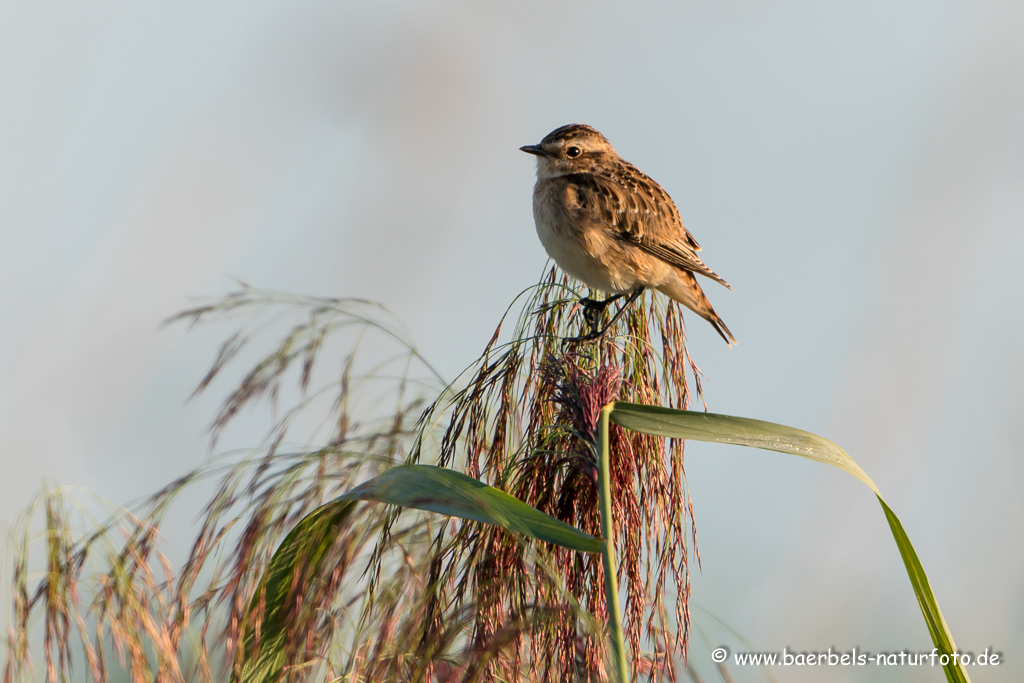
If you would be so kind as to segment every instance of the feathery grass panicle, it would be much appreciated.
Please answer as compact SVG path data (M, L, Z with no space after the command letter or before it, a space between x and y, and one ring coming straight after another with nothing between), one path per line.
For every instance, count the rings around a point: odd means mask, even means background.
M261 399L272 402L286 393L285 382L294 377L296 399L268 431L263 447L254 453L221 456L176 480L132 510L121 510L74 541L62 491L44 495L44 577L32 590L29 573L38 571L30 531L41 524L31 514L19 525L25 540L12 548L14 606L9 631L4 683L28 679L32 674L34 624L38 616L44 617L43 647L49 681L83 678L70 651L76 634L81 640L90 680L103 681L123 670L131 680L224 680L219 670L235 661L249 601L262 570L281 538L306 512L406 457L422 402L417 382L435 394L440 386L434 371L420 359L402 331L376 304L354 300L302 298L244 288L237 293L177 316L192 322L242 318L242 327L225 342L198 390L205 390L227 365L293 318L281 341L259 358L228 397L210 427L214 440L243 409ZM308 605L289 625L297 660L331 646L332 630L323 625L342 621L336 602L346 597L340 570L304 586L296 586ZM199 532L183 565L175 570L157 549L158 534L177 499L189 488L212 485L212 495L200 514ZM375 535L384 511L364 505L351 520L352 530L330 549L332 567L348 567L344 560ZM349 348L332 371L314 373L313 363L329 339L347 333ZM361 339L374 333L383 338L370 345L377 355L361 364L354 353ZM359 400L368 393L375 398L374 409L362 410ZM402 533L414 537L419 522L411 518ZM297 437L292 433L312 423L318 432ZM317 375L329 377L317 387ZM392 403L382 407L381 394ZM303 445L290 449L292 439Z
M447 412L447 424L439 448L438 464L457 467L592 535L600 535L596 499L595 451L597 416L602 406L614 399L688 407L687 369L695 368L686 353L678 307L650 296L637 303L599 344L563 344L562 339L581 330L571 329L575 306L561 299L569 292L565 279L552 270L534 291L510 343L492 343L470 374L470 381L450 400L430 406L422 422L440 421L437 414ZM651 678L675 679L675 661L683 658L689 631L687 541L689 504L683 477L683 444L615 429L611 438L617 549L626 595L626 629L635 662L644 662ZM437 541L450 551L439 556L460 559L442 565L438 602L477 606L470 643L475 652L486 651L497 637L507 642L505 655L492 661L486 681L522 677L528 669L545 671L550 680L604 679L602 634L581 632L578 619L566 605L566 595L552 586L549 578L527 562L523 545L499 528L464 525ZM602 620L605 604L600 560L561 549L552 549L553 565L571 597L586 611ZM520 616L543 607L558 616L528 629ZM512 639L508 631L518 622L521 635ZM413 458L426 457L422 443Z
M579 332L578 295L553 268L505 314L517 320L507 342L498 328L479 359L447 387L391 317L373 302L291 296L248 288L174 317L192 323L241 319L195 391L210 390L229 366L252 362L210 423L214 443L238 417L263 401L280 410L260 448L250 454L221 456L188 473L131 511L123 510L75 540L59 495L46 497L46 571L35 590L29 588L33 546L28 537L13 550L13 609L4 682L31 677L33 618L42 613L48 681L83 677L104 682L123 670L132 681L221 681L228 671L241 678L255 666L283 666L284 679L402 681L607 680L602 624L605 607L601 562L593 557L524 541L498 528L364 503L331 519L332 541L315 547L288 532L325 502L395 464L421 462L459 469L589 533L598 535L595 458L597 413L611 399L687 407L691 399L686 376L692 373L699 397L699 373L686 351L679 307L654 296L640 299L601 342L563 345L563 338ZM683 443L613 429L612 474L620 579L625 595L625 626L634 661L650 680L675 680L689 638L688 538L694 538L683 470ZM159 532L182 492L197 486L213 487L185 562L174 570L157 547ZM283 538L300 569L294 576L261 578ZM281 638L283 661L260 663L251 656L266 638ZM81 672L72 647L77 636L85 662ZM282 335L265 350L267 334Z

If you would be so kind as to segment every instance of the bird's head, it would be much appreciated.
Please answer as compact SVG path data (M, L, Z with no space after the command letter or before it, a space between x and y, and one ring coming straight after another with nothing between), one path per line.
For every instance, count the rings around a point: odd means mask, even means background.
M525 145L520 150L538 156L538 178L543 179L578 173L590 173L595 169L606 165L617 156L615 151L606 138L594 128L583 124L570 124L556 129L543 138L539 145Z

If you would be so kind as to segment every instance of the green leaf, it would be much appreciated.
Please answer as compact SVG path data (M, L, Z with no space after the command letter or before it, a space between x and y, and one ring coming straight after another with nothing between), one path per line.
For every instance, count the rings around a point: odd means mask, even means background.
M304 586L322 576L322 563L357 501L373 501L409 507L491 524L540 540L583 552L601 552L601 540L547 515L506 493L456 471L428 465L402 465L390 469L310 513L293 528L276 551L257 588L245 620L241 672L238 683L269 683L276 680L286 663L285 640L296 599L295 586ZM254 626L262 600L264 607L258 643Z
M882 507L904 562L933 642L940 653L951 653L957 651L952 636L940 610L920 560L899 520L879 494L877 497ZM953 682L966 682L970 680L963 665L949 663L944 665L947 680Z
M610 417L612 422L628 429L658 436L740 445L793 454L837 467L857 477L877 494L877 488L871 479L843 449L829 440L805 431L769 422L718 414L680 410L615 401Z
M600 552L600 539L585 533L524 503L511 495L454 470L428 465L400 465L392 468L341 496L337 500L366 500L398 505L496 525L529 537L578 551L594 553Z
M848 454L833 442L808 432L769 422L724 415L680 410L615 401L609 415L612 422L627 429L657 436L740 445L793 454L837 467L858 478L874 492L883 509L902 557L932 640L939 652L947 655L956 652L956 647L920 561L899 520L882 498L875 484ZM963 665L949 657L950 662L943 667L948 682L970 682Z
M335 500L309 513L291 530L274 554L258 585L243 624L242 650L239 655L242 659L239 676L232 675L232 680L247 683L276 681L286 662L285 642L297 597L296 590L305 591L310 581L317 581L323 574L323 563L338 534L355 507L355 502ZM254 625L263 603L263 617L257 633Z

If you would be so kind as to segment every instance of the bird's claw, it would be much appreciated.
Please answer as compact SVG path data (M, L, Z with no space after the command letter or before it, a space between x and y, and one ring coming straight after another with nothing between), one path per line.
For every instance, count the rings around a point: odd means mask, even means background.
M627 295L623 294L617 294L600 301L587 297L580 299L579 303L583 309L583 316L590 330L587 334L583 334L570 338L566 338L563 342L563 346L568 343L577 343L597 340L603 337L612 327L629 306L643 291L643 287L639 287L628 295L626 302L607 325L601 326L601 323L605 309L613 302Z

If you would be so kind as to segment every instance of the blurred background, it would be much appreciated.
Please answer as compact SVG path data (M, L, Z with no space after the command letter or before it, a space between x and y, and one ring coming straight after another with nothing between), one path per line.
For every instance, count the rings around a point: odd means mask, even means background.
M530 212L535 161L517 150L567 122L589 122L672 195L709 264L735 288L705 287L740 344L729 350L704 322L689 316L690 349L705 374L708 409L795 425L838 441L872 476L913 539L960 649L1002 651L1003 666L968 669L977 682L1024 679L1024 461L1020 444L1024 424L1024 4L1007 0L660 3L287 2L250 0L244 3L0 3L0 519L10 526L46 480L127 504L209 458L206 428L221 392L185 403L226 334L160 323L196 300L234 290L234 277L265 289L378 299L406 324L425 356L451 378L478 355L511 298L538 280L546 261ZM930 651L932 646L883 514L867 488L839 471L780 454L694 443L686 451L703 567L694 577L693 664L711 680L709 652L717 644L746 649L718 620L739 633L754 650ZM775 668L779 681L941 681L940 669ZM763 671L733 670L736 680L765 680Z

